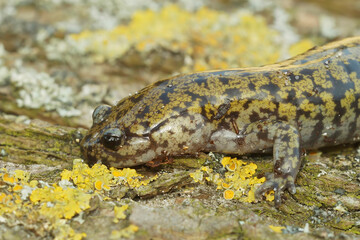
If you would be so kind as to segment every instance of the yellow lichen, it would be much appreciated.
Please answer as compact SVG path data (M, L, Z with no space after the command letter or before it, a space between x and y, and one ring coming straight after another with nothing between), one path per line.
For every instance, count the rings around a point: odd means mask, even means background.
M145 177L137 173L135 169L125 168L121 170L113 168L109 168L115 178L115 183L118 184L126 184L130 186L132 188L134 188L138 187L142 185L146 185L152 181L158 178L158 176L156 175L150 178L142 180Z
M234 194L235 195L233 190L228 189L224 191L223 196L225 199L230 200L234 198Z
M10 173L5 169L0 169L0 176L3 187L0 190L0 216L6 214L14 214L18 217L25 216L42 216L39 218L48 220L47 230L52 232L54 239L72 239L79 240L87 236L85 233L76 233L70 226L67 221L85 210L90 208L90 199L96 194L105 200L110 198L104 194L117 184L123 184L133 188L145 185L157 178L157 176L146 178L132 169L127 168L120 170L114 168L108 169L105 165L99 164L90 167L80 159L74 160L73 170L63 170L61 174L61 181L51 185L45 182L40 183L35 180L30 180L30 173L19 170ZM132 225L120 231L114 232L114 236L130 236L139 229L135 225ZM115 222L126 218L124 211L128 208L128 204L123 206L114 208Z
M294 44L289 48L289 52L292 57L302 53L311 48L314 47L314 43L309 39L304 39Z
M266 200L269 201L273 201L275 197L274 195L274 191L272 190L266 193L265 194Z
M126 217L125 212L124 214L125 210L127 210L129 206L127 204L120 207L116 206L114 208L115 219L114 220L115 223L119 222L120 219L125 219Z
M64 189L55 184L51 187L38 188L33 190L30 196L30 199L32 203L40 205L40 213L46 216L60 218L70 219L77 214L90 207L89 203L92 196L79 189L70 188Z
M4 173L2 177L4 182L12 185L13 184L15 183L15 179L12 175L11 177L8 173Z
M138 230L139 229L136 225L132 224L129 225L129 226L118 231L119 230L116 230L112 231L110 238L111 239L118 239L129 238L135 234Z
M101 164L96 164L90 167L77 158L74 162L73 171L65 170L61 173L62 180L66 180L70 181L71 180L80 188L86 191L93 190L102 190L103 186L107 186L111 185L111 182L113 178L112 174L110 172L106 166Z
M190 173L190 177L192 177L195 182L198 182L203 183L203 178L204 174L202 170L197 170L194 172Z
M6 169L0 169L0 175L3 179L4 183L8 185L8 189L9 193L0 192L0 216L6 214L13 214L17 217L27 217L37 215L41 216L40 219L45 219L48 223L45 228L53 233L54 239L62 240L63 239L68 239L79 240L87 236L85 233L77 233L67 224L66 219L72 218L75 214L79 213L85 209L89 208L89 200L92 195L84 192L78 189L68 188L64 189L55 184L53 186L43 183L43 187L38 187L38 181L34 180L29 181L30 179L30 173L20 170L16 170L10 174Z
M13 187L13 191L17 192L22 190L23 188L24 187L20 185L16 185Z
M63 220L57 220L54 225L53 225L55 229L54 230L55 238L53 239L58 240L65 240L69 239L76 240L80 240L86 237L87 236L86 233L77 233L68 225L64 223L67 223Z
M71 35L71 39L80 46L84 47L95 62L113 61L122 57L131 49L140 53L145 53L143 61L147 63L146 54L156 49L164 48L176 53L182 52L191 59L181 71L202 71L208 69L213 69L262 65L275 62L279 59L281 42L277 41L278 33L267 26L264 17L256 16L249 13L237 12L231 14L203 7L193 14L173 4L168 4L159 11L147 10L142 10L135 13L128 24L119 26L111 30L84 31L78 34ZM302 44L298 48L302 49L309 46Z
M225 199L237 199L243 202L255 202L255 193L256 187L265 181L265 177L258 179L257 177L253 177L257 168L257 165L253 163L247 163L241 160L235 159L237 158L224 157L221 162L224 167L228 170L222 178L219 173L214 173L212 169L208 167L202 167L189 175L197 182L204 183L205 181L210 182L215 184L219 190L224 190L223 195ZM271 201L269 197L267 200Z
M282 230L286 228L282 226L277 226L269 225L269 228L274 232L278 233L282 233Z
M73 171L65 170L61 173L62 180L73 181L77 187L86 191L94 190L95 191L103 191L101 190L109 191L111 187L120 184L127 185L132 188L138 187L142 185L146 185L157 178L157 176L145 179L145 177L137 173L136 170L128 168L121 169L112 168L108 169L105 165L99 164L94 164L91 168L86 164L79 160L74 160Z

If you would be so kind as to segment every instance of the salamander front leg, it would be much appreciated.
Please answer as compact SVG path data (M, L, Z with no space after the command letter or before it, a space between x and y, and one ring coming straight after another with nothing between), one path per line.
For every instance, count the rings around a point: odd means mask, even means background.
M258 188L256 192L256 197L259 198L263 194L270 190L274 190L275 194L275 207L279 207L281 200L281 196L282 192L286 189L292 194L296 194L295 180L301 164L300 157L300 139L298 130L294 127L286 123L282 122L280 123L276 123L269 128L268 137L274 141L273 149L274 169L273 173L268 177L267 181Z

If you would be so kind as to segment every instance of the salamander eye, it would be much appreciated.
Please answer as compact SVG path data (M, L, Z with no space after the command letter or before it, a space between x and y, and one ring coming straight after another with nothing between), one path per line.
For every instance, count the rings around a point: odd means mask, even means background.
M125 139L125 135L120 129L116 128L111 128L107 130L106 130L103 135L102 138L102 143L105 147L110 149L112 150L116 150L119 146L124 144Z
M101 122L109 115L111 108L111 106L107 105L100 105L94 109L92 116L93 120L93 124L97 124Z

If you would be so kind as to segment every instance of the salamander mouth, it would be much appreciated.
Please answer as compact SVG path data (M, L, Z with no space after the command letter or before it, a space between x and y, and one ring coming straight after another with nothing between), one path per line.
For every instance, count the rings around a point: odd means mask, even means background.
M81 150L85 160L91 166L97 163L101 163L109 167L113 167L120 168L137 166L149 161L156 156L155 151L151 146L150 141L147 137L141 137L133 138L127 143L121 146L117 149L112 149L104 145L102 140L98 134L92 135L90 134L84 138L81 143Z
M86 161L90 166L94 165L97 161L97 159L95 155L91 154L92 152L93 154L93 147L91 145L87 144L81 144L81 151L83 156Z
M98 146L99 142L98 140L94 140L93 136L89 135L86 135L82 140L80 144L80 148L83 156L86 161L89 165L89 166L93 166L94 164L98 162L99 158L98 150L97 152L96 149Z
M131 156L128 157L122 156L116 152L112 150L106 148L100 143L89 144L88 142L81 145L81 150L83 155L86 162L89 166L92 166L97 163L101 163L107 166L108 167L112 166L118 168L128 167L138 165L135 160L135 157Z

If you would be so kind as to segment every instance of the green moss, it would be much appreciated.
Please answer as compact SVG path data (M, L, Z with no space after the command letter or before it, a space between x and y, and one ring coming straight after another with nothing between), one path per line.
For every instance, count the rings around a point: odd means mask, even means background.
M157 195L161 193L169 192L169 191L174 189L179 188L190 183L191 179L188 172L186 171L179 171L181 172L171 173L164 173L159 176L159 178L154 181L149 183L148 185L144 185L137 188L133 190L134 194L137 196L144 197L148 197Z
M172 167L179 168L183 167L188 168L200 168L205 162L209 157L207 156L209 155L201 155L201 157L199 158L179 158L175 159L172 165Z
M360 227L353 227L348 231L351 233L358 235L360 235Z
M234 227L230 233L227 232L223 233L219 233L214 236L209 236L209 238L207 239L214 240L232 240L245 239L244 237L245 235L241 225L238 226L240 227L235 228Z
M338 229L344 230L348 230L352 228L355 224L355 222L353 221L342 219L337 219L333 221L330 225L335 228Z

